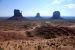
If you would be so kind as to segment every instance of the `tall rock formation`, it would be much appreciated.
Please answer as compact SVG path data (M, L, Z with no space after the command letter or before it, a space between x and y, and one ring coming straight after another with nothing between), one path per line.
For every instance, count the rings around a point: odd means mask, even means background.
M51 19L62 19L60 15L61 15L59 11L55 11L54 10L53 15Z
M40 19L41 18L40 13L37 13L35 17L36 18Z
M21 10L15 9L14 10L14 16L13 16L7 19L10 20L28 20L22 16L22 12L19 11Z

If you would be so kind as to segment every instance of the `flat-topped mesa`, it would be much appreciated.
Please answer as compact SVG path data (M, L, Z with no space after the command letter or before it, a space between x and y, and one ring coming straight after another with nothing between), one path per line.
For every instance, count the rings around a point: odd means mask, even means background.
M41 18L40 13L37 13L35 17L36 18Z
M21 10L15 9L14 10L14 16L13 16L7 19L10 20L28 20L26 18L22 16L22 12L19 11Z
M64 19L59 15L61 15L59 11L55 11L54 10L53 15L51 19Z

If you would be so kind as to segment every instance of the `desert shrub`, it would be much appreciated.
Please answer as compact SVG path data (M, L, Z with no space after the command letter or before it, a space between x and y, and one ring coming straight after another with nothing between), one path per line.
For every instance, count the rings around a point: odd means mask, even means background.
M41 46L39 44L37 47L37 50L41 50Z
M28 37L33 37L32 33L28 31L26 31L27 38Z
M19 50L22 50L22 46L20 45L17 47L21 49Z
M36 30L36 35L40 36L46 39L55 38L57 38L55 36L55 32L53 32L54 28L54 27L45 26L41 26L41 27L36 29L35 32Z
M0 47L0 50L4 50L5 49Z
M27 25L23 25L23 29L24 28L28 29L29 26Z
M50 50L50 48L46 49L49 50Z

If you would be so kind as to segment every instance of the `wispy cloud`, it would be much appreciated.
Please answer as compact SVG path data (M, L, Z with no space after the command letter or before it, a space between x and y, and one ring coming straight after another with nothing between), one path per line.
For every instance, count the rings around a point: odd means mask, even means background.
M60 4L64 2L70 2L74 0L53 0L52 4L56 5L54 4Z
M66 7L71 9L75 8L75 4L74 3L70 3L70 4L63 5Z
M56 5L54 4L60 4L64 1L66 0L53 0L52 4Z

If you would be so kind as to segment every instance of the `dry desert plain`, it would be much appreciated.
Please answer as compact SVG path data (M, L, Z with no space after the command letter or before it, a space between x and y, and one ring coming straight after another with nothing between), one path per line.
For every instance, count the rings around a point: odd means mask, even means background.
M0 50L75 50L75 23L74 22L62 21L0 21Z

